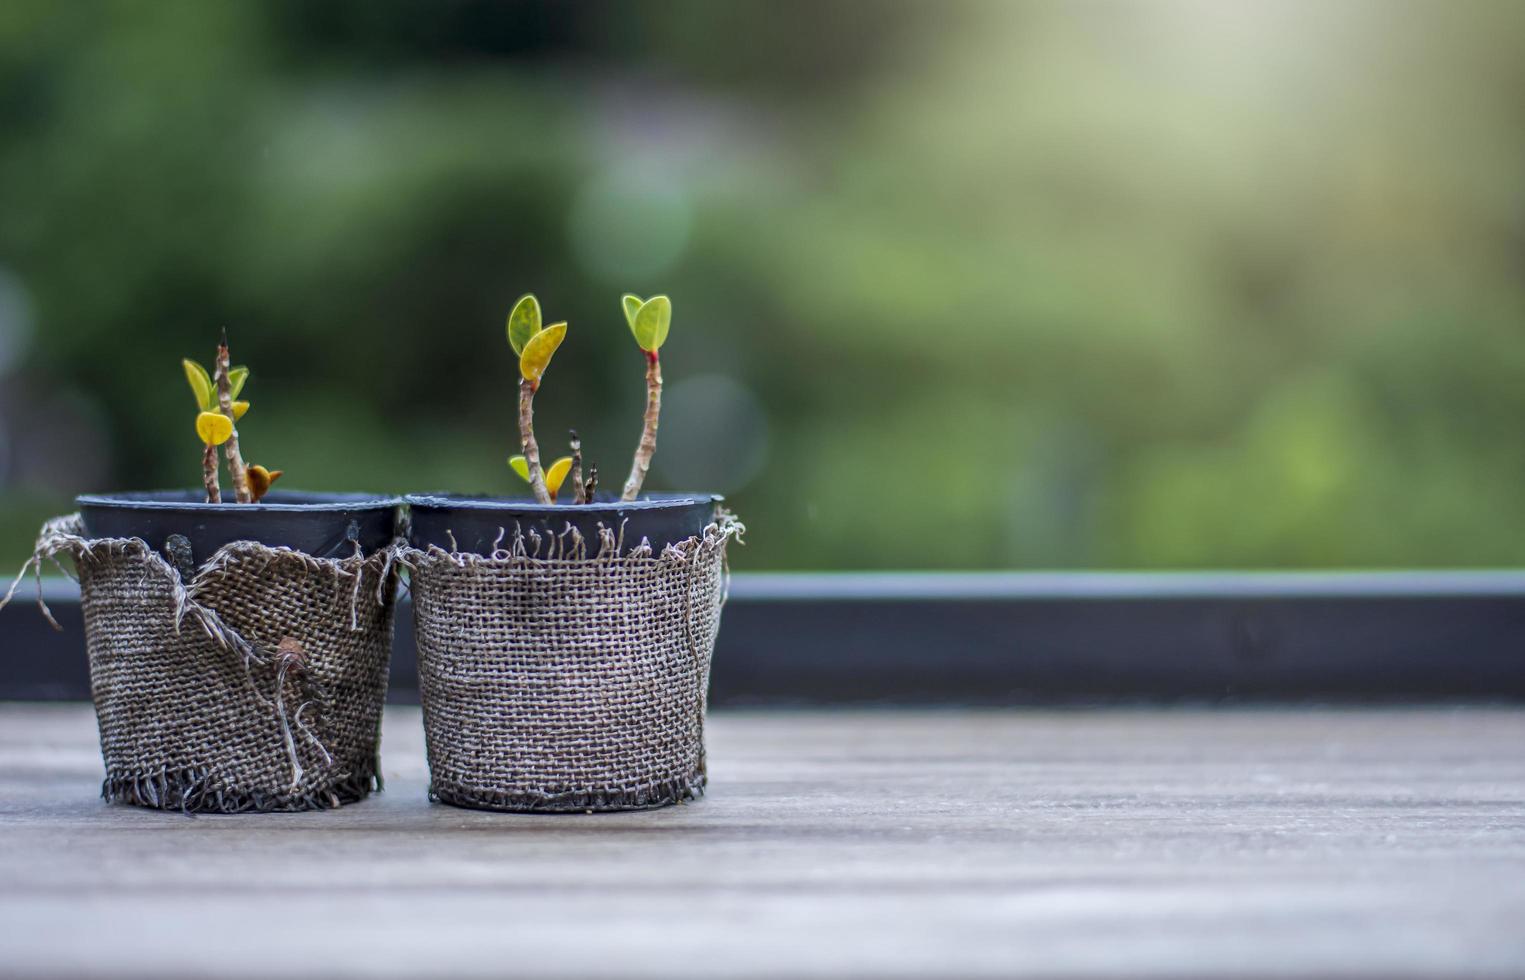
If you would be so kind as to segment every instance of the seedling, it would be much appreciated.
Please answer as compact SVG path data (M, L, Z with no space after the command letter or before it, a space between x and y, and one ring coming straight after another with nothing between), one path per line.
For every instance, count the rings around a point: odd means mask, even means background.
M196 399L199 411L195 421L195 429L203 444L202 471L207 503L221 503L217 446L223 446L237 503L256 502L267 493L272 483L283 474L280 470L270 470L260 465L246 466L241 454L236 424L249 409L249 402L238 399L249 376L248 367L230 367L227 341L225 333L214 362L214 373L210 374L197 362L185 358L182 363L187 381Z
M543 477L550 503L556 503L560 489L574 465L574 457L560 457L544 471ZM509 459L509 466L522 478L530 482L530 472L526 455L516 455Z
M632 294L622 296L623 313L640 349L645 352L647 361L646 373L647 399L642 432L634 457L631 470L623 488L621 500L633 501L639 496L655 450L661 402L662 384L659 351L668 336L672 307L668 296L661 295L645 300Z
M584 480L581 442L575 430L570 433L571 455L556 460L549 469L542 469L538 445L533 430L533 400L549 362L568 332L565 321L542 328L540 304L533 294L526 294L517 301L506 322L508 341L520 359L519 420L522 453L508 458L509 466L529 484L538 503L555 504L562 486L570 474L576 503L591 503L597 483L597 467L590 464ZM644 300L628 293L622 300L625 317L639 347L645 352L647 361L647 400L642 432L630 473L622 491L621 500L635 500L639 495L655 451L662 390L659 353L670 329L671 301L664 295Z
M543 328L540 305L533 294L526 294L517 301L508 318L507 325L508 341L520 360L519 423L524 464L524 477L529 483L537 501L545 505L554 502L540 461L539 448L533 432L533 399L551 359L566 336L567 325L564 321Z

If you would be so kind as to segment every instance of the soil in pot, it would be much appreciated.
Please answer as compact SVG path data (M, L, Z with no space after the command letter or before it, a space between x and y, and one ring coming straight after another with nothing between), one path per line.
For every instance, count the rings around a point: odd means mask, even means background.
M287 547L322 559L351 557L357 540L366 556L392 542L397 524L398 498L361 494L273 491L257 504L206 503L199 491L156 491L79 496L76 500L87 538L140 538L156 551L163 554L168 537L179 534L189 540L195 565L204 562L220 548L234 541L254 541L270 547Z
M459 495L411 495L404 498L411 511L410 544L423 551L434 545L447 551L491 556L495 548L509 547L518 532L529 538L532 532L546 539L562 534L570 523L596 553L601 526L620 536L623 528L623 550L627 551L645 539L657 553L667 546L702 535L705 527L714 521L716 508L723 498L712 494L673 493L644 495L637 501L602 500L589 504L542 505L532 501Z

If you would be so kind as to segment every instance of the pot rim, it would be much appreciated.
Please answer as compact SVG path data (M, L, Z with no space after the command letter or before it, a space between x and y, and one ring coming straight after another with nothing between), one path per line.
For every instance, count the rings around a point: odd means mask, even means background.
M633 501L603 501L590 504L557 503L548 505L521 498L503 498L464 494L432 493L404 495L402 499L410 508L419 507L430 509L537 514L593 514L635 511L658 511L700 505L714 505L724 501L723 495L704 493L659 493L643 494L640 499Z
M368 493L314 492L291 490L274 490L264 499L257 503L238 504L227 501L215 504L195 499L178 499L188 495L197 496L200 492L188 490L157 490L91 494L81 494L75 498L75 506L141 511L154 511L205 514L310 513L321 513L395 509L401 502L401 497ZM277 499L292 496L308 498L302 501Z

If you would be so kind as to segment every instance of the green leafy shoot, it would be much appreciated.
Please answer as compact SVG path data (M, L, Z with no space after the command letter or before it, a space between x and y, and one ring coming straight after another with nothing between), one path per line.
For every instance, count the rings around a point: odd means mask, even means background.
M197 399L198 407L204 412L220 412L220 406L215 384L206 370L198 363L189 359L183 359L183 366L188 383ZM234 420L241 419L249 407L249 402L237 400L249 376L249 369L243 365L229 369L229 386Z
M625 305L631 328L638 345L643 350L653 354L657 353L665 342L669 332L672 308L669 298L665 296L656 296L641 303L632 317L629 312L628 296Z
M217 411L217 399L215 389L209 374L199 363L187 358L182 363L188 383L196 398L198 407L205 412Z

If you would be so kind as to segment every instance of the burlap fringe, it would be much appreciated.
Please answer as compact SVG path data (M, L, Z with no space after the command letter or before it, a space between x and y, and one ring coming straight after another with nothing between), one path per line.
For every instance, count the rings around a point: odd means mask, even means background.
M666 545L658 555L646 537L626 550L625 535L626 519L617 530L598 523L597 550L589 554L590 540L568 521L560 534L544 535L533 527L527 530L517 523L510 537L507 527L500 527L491 555L460 551L450 531L451 549L430 545L427 549L404 548L396 559L411 570L423 559L443 559L463 568L473 566L512 567L534 567L567 562L603 562L655 560L688 563L722 548L731 539L742 545L746 527L730 511L718 507L713 521L699 535Z
M76 562L96 562L117 555L143 558L148 574L163 574L172 591L176 632L188 618L221 649L238 656L254 696L277 715L292 773L288 794L245 793L209 788L206 773L182 770L141 773L108 772L101 793L108 801L186 810L211 809L223 812L290 810L326 808L360 799L372 788L381 789L380 764L374 760L362 771L343 776L330 793L298 793L305 772L295 745L298 735L331 764L332 756L302 717L321 694L304 672L300 658L258 648L220 618L215 610L197 600L235 567L258 563L261 571L277 560L299 564L313 574L330 574L355 582L350 593L350 629L359 632L360 587L369 566L380 566L375 601L384 605L392 568L407 550L401 539L365 558L357 541L354 554L345 558L318 558L287 547L270 547L251 541L232 542L217 551L199 567L187 583L178 569L140 538L86 538L79 513L46 520L29 557L0 601L0 610L10 603L29 570L36 578L38 608L55 630L62 629L43 598L41 568L49 560L66 576L78 582L78 576L57 559L66 553ZM275 678L267 695L254 681L253 669L271 667ZM298 696L292 709L285 693L290 685Z
M379 761L373 760L356 771L346 774L322 791L276 794L253 791L238 791L215 785L210 772L199 769L164 769L150 773L109 771L102 783L101 796L105 801L162 809L178 809L189 814L200 812L231 813L258 812L262 813L330 809L362 800L369 792L383 788Z
M431 801L472 808L513 812L534 812L561 813L583 811L607 812L652 809L694 800L703 795L707 776L702 770L691 777L666 780L638 788L623 790L605 790L553 794L522 792L506 793L492 792L431 777L428 794Z

